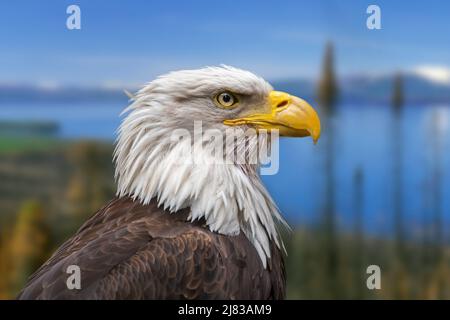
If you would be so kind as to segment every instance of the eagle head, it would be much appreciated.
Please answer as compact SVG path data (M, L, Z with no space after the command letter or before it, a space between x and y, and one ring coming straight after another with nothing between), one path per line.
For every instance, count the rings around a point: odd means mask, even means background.
M273 136L268 134L275 132L282 136L304 137L311 136L315 143L320 135L320 123L318 115L308 103L298 97L274 90L268 82L250 72L227 66L177 71L161 76L149 83L132 96L130 106L124 111L126 115L119 129L114 158L116 165L116 178L118 186L118 196L130 196L146 205L155 198L159 205L173 213L181 209L190 207L190 221L203 218L211 231L231 235L243 232L254 245L264 263L270 255L269 242L274 241L279 246L283 246L277 230L277 222L284 222L276 206L261 181L257 172L260 162L257 152L263 144L270 146ZM258 159L253 163L241 162L243 153L246 159Z

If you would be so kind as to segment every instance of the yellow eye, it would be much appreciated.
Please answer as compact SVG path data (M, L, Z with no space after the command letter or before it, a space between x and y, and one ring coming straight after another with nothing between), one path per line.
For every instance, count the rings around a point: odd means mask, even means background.
M237 99L230 93L228 92L222 92L216 96L216 100L222 107L229 108L233 106L233 105L237 103Z

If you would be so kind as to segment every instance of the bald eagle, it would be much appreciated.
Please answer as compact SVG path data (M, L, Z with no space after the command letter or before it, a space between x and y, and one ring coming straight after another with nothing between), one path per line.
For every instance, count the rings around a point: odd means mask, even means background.
M258 172L261 162L249 163L217 161L232 153L255 155L261 143L271 143L272 137L261 132L278 130L280 136L311 137L316 141L320 134L320 123L316 111L302 99L273 89L269 83L250 72L228 66L176 71L159 77L142 88L130 100L131 104L124 111L125 117L119 129L114 158L116 168L117 196L97 212L32 275L18 297L24 299L284 299L286 281L283 257L283 244L278 231L280 225L285 223L272 199L260 180ZM188 133L194 132L194 124L200 120L203 129L225 134L230 128L239 139L201 139L199 144L195 139L173 139L174 132L181 129ZM79 267L79 288L67 286L69 266ZM196 145L206 146L213 141L222 141L224 152L217 155L206 148L195 148ZM184 161L190 151L196 161ZM254 129L255 135L245 135L248 129Z

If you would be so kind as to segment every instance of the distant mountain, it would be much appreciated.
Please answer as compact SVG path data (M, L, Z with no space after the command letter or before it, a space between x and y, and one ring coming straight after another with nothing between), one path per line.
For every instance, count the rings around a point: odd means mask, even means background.
M358 76L351 76L339 79L340 101L350 101L384 103L389 103L391 99L393 87L393 76L379 76L375 77L371 76L360 75ZM410 73L403 75L405 101L409 103L450 103L450 83L441 83L433 81L425 77ZM279 81L273 82L273 86L280 90L284 90L310 99L315 97L316 83L303 79L291 79L286 81Z
M61 102L74 101L72 102L83 101L98 101L124 99L126 101L127 97L123 89L94 87L74 87L76 86L64 87L46 88L30 85L4 85L0 84L0 102L21 101L25 102L30 101Z
M0 103L11 101L53 101L57 102L74 101L122 100L126 101L128 99L123 90L127 89L131 92L135 92L137 88L129 88L77 87L64 87L46 88L29 85L0 85ZM354 75L339 79L339 92L341 101L384 103L389 103L391 98L393 85L393 75L378 76ZM437 82L425 76L413 73L404 74L404 90L406 103L450 103L450 83ZM277 89L292 93L313 101L316 95L316 83L309 79L298 78L272 81L273 86Z
M343 92L345 97L358 100L362 99L372 101L389 102L392 96L393 80L394 76L384 76L375 78L355 77L344 80L341 84ZM403 76L404 94L406 101L411 103L428 103L433 102L437 103L442 102L450 103L450 85L435 82L420 76L412 74L407 74Z

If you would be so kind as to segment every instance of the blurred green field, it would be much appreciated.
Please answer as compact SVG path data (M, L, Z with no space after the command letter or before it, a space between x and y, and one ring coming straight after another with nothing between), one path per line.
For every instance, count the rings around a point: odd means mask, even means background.
M0 155L5 154L25 152L40 151L49 151L56 150L62 148L65 144L61 141L53 138L29 137L0 137Z

